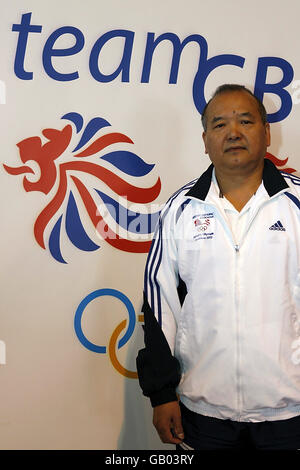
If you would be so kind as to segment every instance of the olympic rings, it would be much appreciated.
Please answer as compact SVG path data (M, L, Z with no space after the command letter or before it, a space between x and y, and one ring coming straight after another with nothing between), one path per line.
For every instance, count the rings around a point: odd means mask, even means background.
M137 372L129 371L120 364L116 354L116 349L119 349L126 344L132 335L136 324L136 317L134 308L131 302L126 295L119 291L114 289L100 289L91 293L84 298L79 305L76 311L74 321L74 326L77 337L83 346L92 351L98 353L105 354L107 350L106 346L96 345L87 339L82 330L81 322L84 311L88 304L93 300L99 297L106 296L111 296L119 299L126 306L129 317L128 327L125 333L119 341L118 340L119 336L126 326L127 322L125 319L115 328L109 341L108 352L111 362L115 369L121 374L129 378L137 378ZM142 315L138 317L139 321L143 321L143 317Z
M137 372L130 371L124 368L120 363L117 357L116 352L116 343L119 336L119 335L126 326L126 320L123 320L116 328L113 333L110 339L109 344L109 355L111 362L114 367L120 374L125 376L129 378L138 378L138 376Z
M134 308L130 300L121 292L117 290L113 289L100 289L91 293L84 298L79 305L75 314L74 325L75 331L80 342L88 349L94 352L105 354L106 352L106 346L102 346L96 345L88 340L85 336L82 330L81 323L82 316L85 309L90 302L95 299L102 296L112 296L117 298L123 302L127 309L129 316L129 322L127 331L124 335L120 340L118 344L118 349L126 344L130 338L134 330L136 322L136 318Z

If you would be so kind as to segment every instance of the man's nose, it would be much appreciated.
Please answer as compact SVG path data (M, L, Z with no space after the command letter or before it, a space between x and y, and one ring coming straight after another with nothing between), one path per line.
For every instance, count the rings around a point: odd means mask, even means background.
M234 121L232 122L231 122L228 128L228 139L233 140L237 140L241 138L241 134L238 123Z

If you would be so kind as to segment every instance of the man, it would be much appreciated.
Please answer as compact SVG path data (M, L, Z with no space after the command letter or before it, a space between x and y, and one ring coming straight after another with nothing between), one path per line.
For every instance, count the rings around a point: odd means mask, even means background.
M223 85L217 89L202 115L204 146L212 164L201 177L182 188L173 195L163 209L148 257L145 273L144 310L145 318L145 348L139 352L137 362L140 384L145 395L149 396L154 409L153 422L163 442L194 449L300 449L300 179L278 171L265 155L270 142L270 129L264 107L251 91L240 85Z

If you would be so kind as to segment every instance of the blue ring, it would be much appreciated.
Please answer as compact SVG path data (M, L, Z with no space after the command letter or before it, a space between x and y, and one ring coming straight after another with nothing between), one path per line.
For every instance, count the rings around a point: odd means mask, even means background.
M104 296L111 296L119 299L126 306L129 316L129 322L127 330L122 338L118 341L118 350L127 343L131 336L134 330L136 322L136 317L134 308L131 302L126 295L119 291L114 289L100 289L90 293L80 303L76 311L74 320L74 324L75 332L79 340L83 346L92 351L98 353L105 354L107 350L106 346L100 346L93 343L88 340L84 334L82 330L81 323L82 316L85 309L90 302L96 298Z

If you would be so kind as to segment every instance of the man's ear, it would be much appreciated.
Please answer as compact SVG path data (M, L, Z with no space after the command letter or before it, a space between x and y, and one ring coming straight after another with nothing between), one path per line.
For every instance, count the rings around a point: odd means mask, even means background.
M206 135L205 131L203 131L202 136L202 137L204 144L205 150L205 154L209 154L208 153L206 146Z

